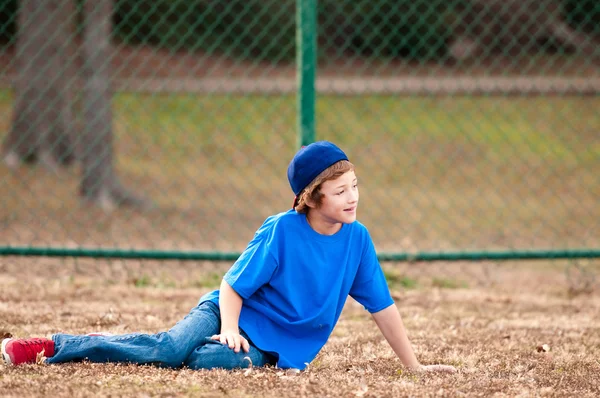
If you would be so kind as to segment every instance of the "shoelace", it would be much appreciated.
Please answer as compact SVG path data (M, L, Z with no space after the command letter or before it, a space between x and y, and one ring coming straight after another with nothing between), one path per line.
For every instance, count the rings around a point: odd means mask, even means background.
M27 354L27 357L30 357L36 360L38 352L42 352L40 351L45 349L44 341L40 339L34 339L32 340L25 340L21 342ZM38 350L40 346L41 346L41 350Z

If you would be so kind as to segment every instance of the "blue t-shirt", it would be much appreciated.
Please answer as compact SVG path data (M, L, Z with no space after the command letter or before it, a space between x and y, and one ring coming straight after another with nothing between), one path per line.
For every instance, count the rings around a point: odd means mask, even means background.
M328 236L319 234L311 228L304 215L292 210L268 218L258 230L246 249L226 274L224 278L243 299L239 325L247 334L256 347L277 356L279 368L293 368L304 369L307 363L311 362L327 341L341 313L348 295L350 295L372 313L385 309L393 303L384 275L377 259L375 249L367 229L358 221L344 225L336 234ZM203 296L199 302L212 301L218 305L218 290Z

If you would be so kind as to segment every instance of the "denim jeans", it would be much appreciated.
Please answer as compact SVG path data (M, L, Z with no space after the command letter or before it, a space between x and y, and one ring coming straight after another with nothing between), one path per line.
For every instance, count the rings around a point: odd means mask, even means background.
M248 367L251 363L244 357L249 357L254 366L263 366L269 363L275 365L275 357L254 347L243 330L240 334L250 341L250 350L247 354L242 348L238 354L226 345L210 339L211 336L220 332L220 311L217 305L209 301L198 305L183 319L168 331L150 335L138 333L109 336L98 336L55 334L52 338L55 344L55 354L45 360L49 364L85 360L93 362L123 362L141 364L150 364L163 367L176 368L183 366L193 369L209 369L218 368L231 369Z

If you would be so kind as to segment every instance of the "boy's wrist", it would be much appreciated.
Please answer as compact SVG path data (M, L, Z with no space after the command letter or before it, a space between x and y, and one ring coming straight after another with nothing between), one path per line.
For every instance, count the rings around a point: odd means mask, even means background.
M220 332L222 334L231 333L235 333L239 334L239 327L235 326L222 326Z

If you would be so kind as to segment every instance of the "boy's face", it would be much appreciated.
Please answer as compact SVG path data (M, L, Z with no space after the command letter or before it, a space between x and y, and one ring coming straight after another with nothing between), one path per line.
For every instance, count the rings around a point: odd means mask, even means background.
M354 171L349 171L338 178L334 180L328 180L321 185L321 192L323 196L320 207L311 209L311 212L318 216L321 221L334 224L343 223L350 224L356 220L356 213L359 197L357 178Z

